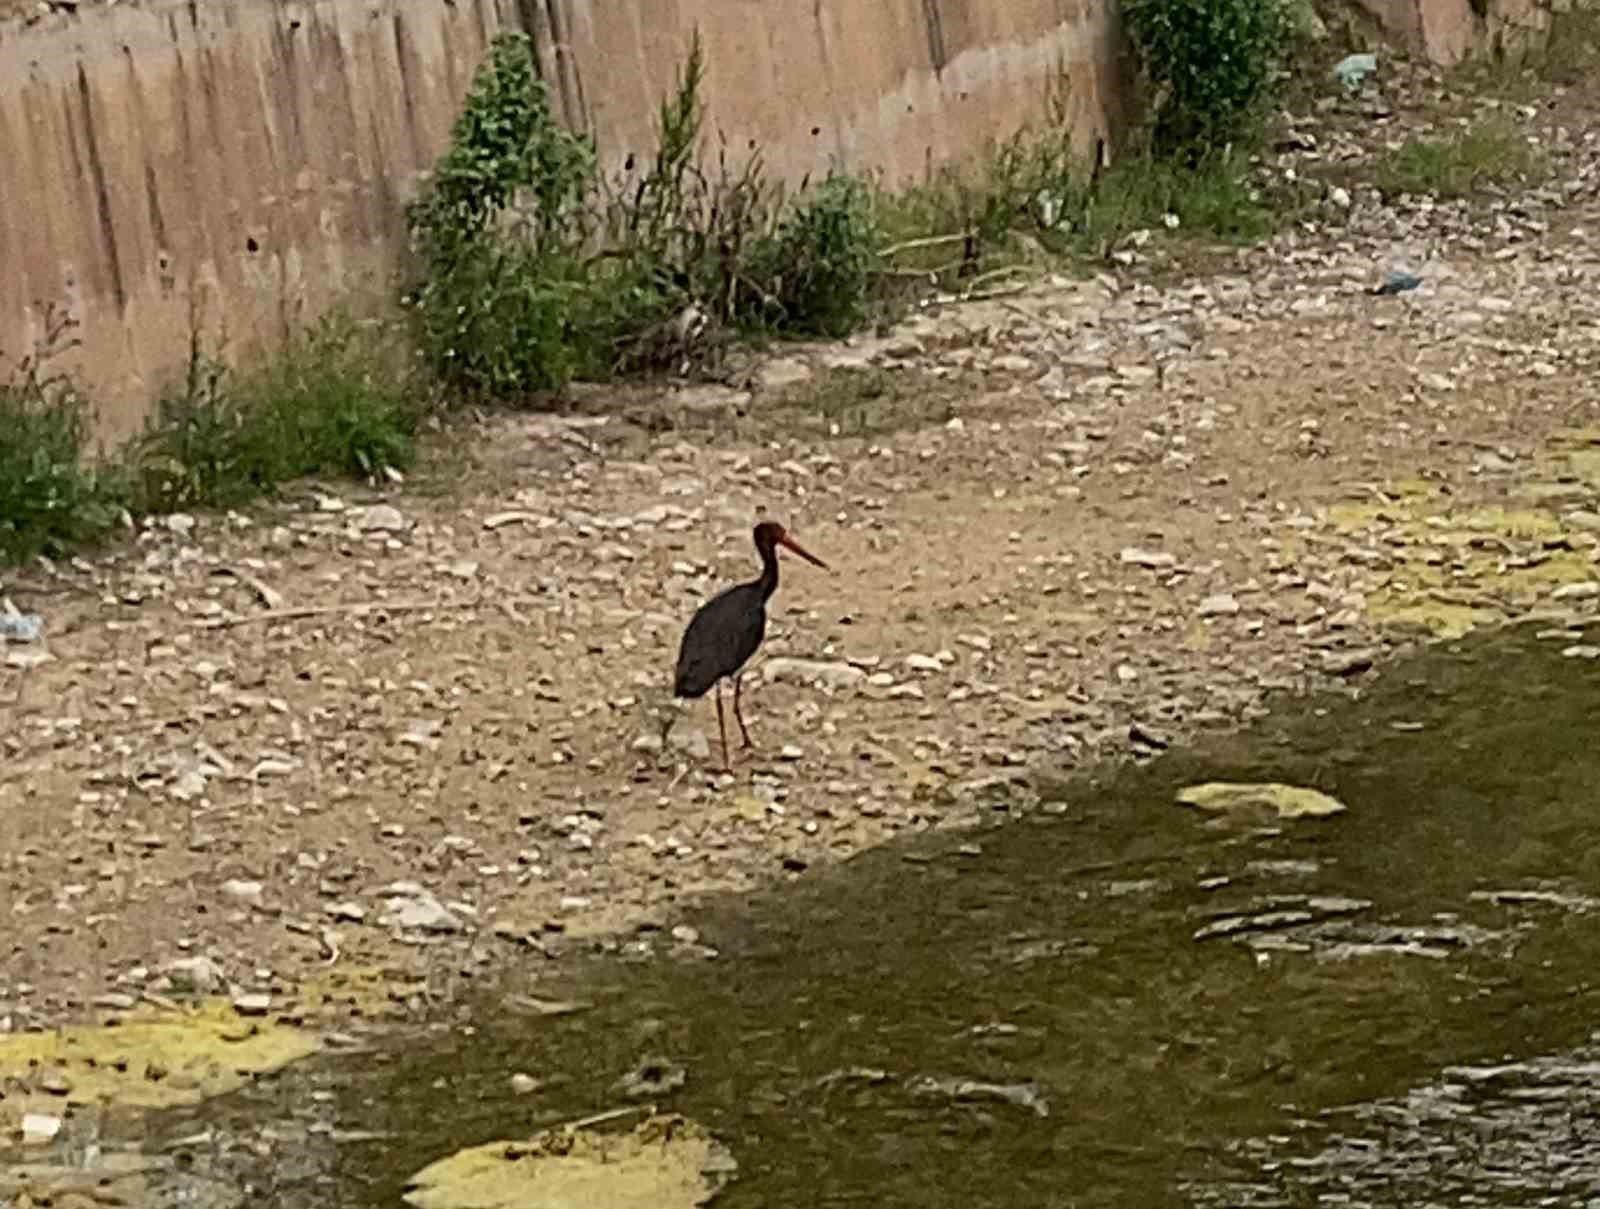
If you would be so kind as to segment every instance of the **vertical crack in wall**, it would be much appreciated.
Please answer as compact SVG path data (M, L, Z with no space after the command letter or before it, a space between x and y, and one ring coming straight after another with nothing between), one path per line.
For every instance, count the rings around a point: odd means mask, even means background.
M551 43L554 54L557 82L561 98L564 118L571 129L583 129L587 126L582 94L574 85L573 56L568 42L569 30L562 8L562 0L545 0L546 15L551 35Z
M114 297L119 313L126 312L127 294L123 279L115 228L111 213L108 183L101 155L93 110L91 89L84 66L80 59L77 74L89 169L94 187L99 222Z
M941 0L923 0L931 63L936 74L941 74L948 61L948 54L942 24L942 15L940 9Z

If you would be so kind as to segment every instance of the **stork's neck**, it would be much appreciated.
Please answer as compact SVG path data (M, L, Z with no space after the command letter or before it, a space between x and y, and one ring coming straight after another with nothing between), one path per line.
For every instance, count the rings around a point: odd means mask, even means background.
M779 585L779 563L775 548L769 544L758 545L758 551L762 561L762 573L755 582L760 589L763 603L772 597Z

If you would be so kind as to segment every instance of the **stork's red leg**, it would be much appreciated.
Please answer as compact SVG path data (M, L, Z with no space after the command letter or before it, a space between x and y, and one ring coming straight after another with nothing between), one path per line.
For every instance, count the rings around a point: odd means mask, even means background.
M723 760L722 772L732 772L726 732L722 690L722 683L719 679L716 686L716 703Z
M742 677L734 676L734 685L733 709L737 723L741 733L744 748L752 748L754 744L742 715L740 705L741 699Z

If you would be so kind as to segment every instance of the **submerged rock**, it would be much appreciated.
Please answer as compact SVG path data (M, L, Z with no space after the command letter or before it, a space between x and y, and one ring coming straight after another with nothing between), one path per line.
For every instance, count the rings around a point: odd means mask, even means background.
M1279 783L1245 783L1211 782L1183 788L1176 796L1176 803L1216 814L1271 812L1281 819L1330 816L1342 813L1347 809L1344 803L1318 790Z

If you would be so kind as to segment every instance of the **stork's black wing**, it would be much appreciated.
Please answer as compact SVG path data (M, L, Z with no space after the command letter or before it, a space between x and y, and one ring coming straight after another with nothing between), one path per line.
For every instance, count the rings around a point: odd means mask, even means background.
M677 697L697 698L703 695L720 679L736 674L758 649L764 636L765 620L764 600L758 584L745 584L728 589L705 604L693 617L683 636L676 669L674 691Z

